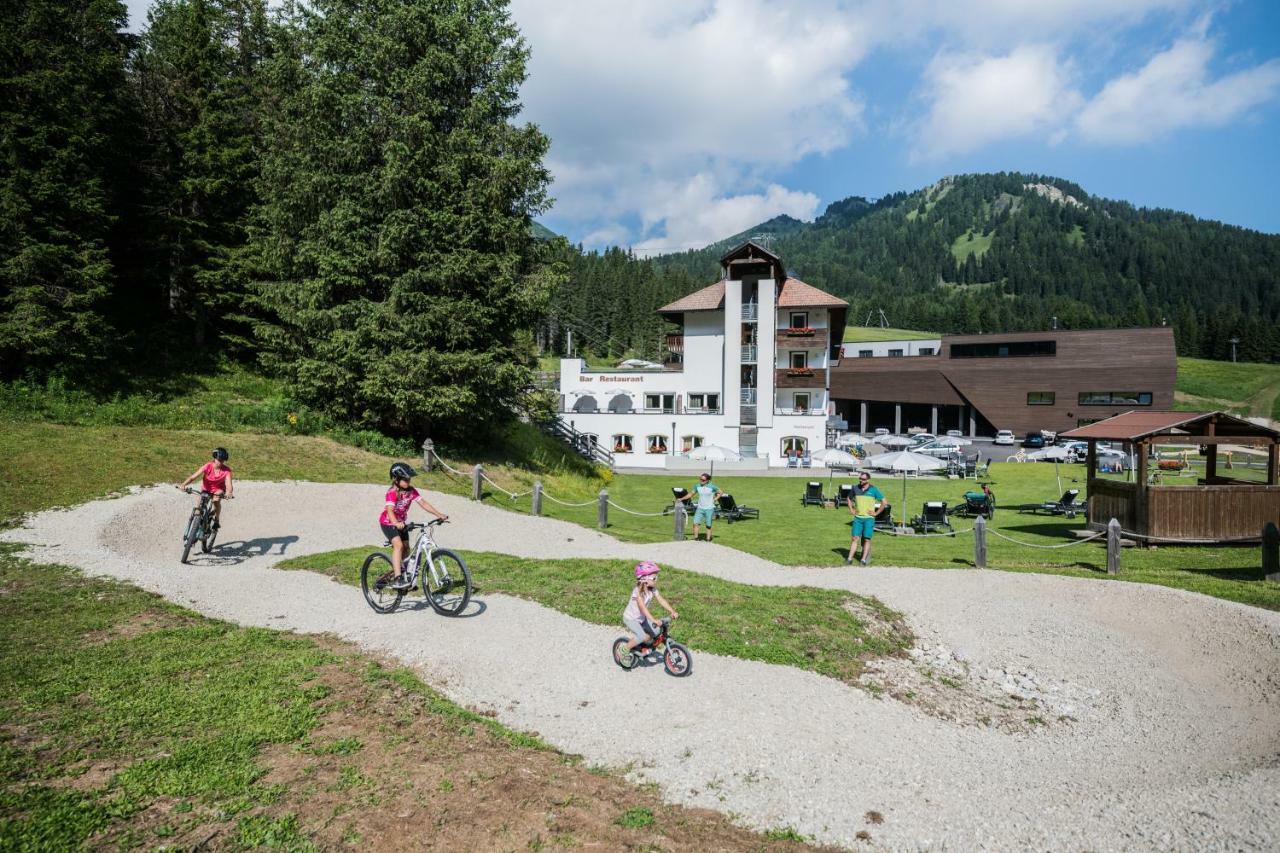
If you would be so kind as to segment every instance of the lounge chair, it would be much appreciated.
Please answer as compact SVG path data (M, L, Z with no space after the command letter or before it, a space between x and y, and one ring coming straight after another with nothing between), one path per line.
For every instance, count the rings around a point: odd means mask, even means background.
M806 468L812 468L812 463L810 454L806 451L801 458L801 467Z
M1076 502L1079 493L1079 489L1067 489L1057 501L1047 502L1036 504L1024 504L1019 507L1019 512L1038 514L1042 512L1053 515L1063 515L1069 518L1074 518L1077 513L1081 513L1087 511L1087 502Z
M845 483L838 486L837 505L842 508L847 508L853 495L854 485Z
M723 518L729 523L742 520L759 518L760 510L746 506L738 505L731 494L722 493L719 498L719 504L715 514L717 518Z
M799 458L794 455L788 455L787 460L787 468L795 468L799 467Z
M663 509L663 515L674 513L676 508L688 495L688 490L682 487L672 487L673 498L673 502ZM685 504L687 511L689 506Z
M984 483L979 491L966 491L963 496L963 502L952 507L948 511L948 515L957 515L973 518L981 516L989 520L993 518L996 509L995 495Z
M812 504L820 506L824 506L826 500L822 492L822 483L819 481L809 481L806 485L805 490L802 496L802 505L805 506Z
M891 506L887 501L883 501L881 511L875 516L874 525L874 530L891 531L895 530L895 525L892 519L891 512Z
M947 517L947 503L942 501L926 501L923 505L921 515L911 520L911 526L923 533L927 533L944 529L954 534L954 530Z

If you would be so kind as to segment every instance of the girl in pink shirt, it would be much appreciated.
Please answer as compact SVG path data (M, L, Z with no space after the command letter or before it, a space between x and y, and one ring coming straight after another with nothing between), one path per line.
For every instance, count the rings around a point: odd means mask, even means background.
M178 488L186 489L197 478L201 479L201 490L212 495L214 519L213 524L214 531L219 529L222 498L233 499L233 481L231 468L226 464L229 458L229 452L224 447L216 447L212 453L212 459L188 477ZM199 496L195 504L199 507Z
M394 571L393 588L404 589L407 578L402 574L402 560L408 548L407 514L412 504L416 502L425 510L442 520L448 520L447 516L426 501L412 485L411 479L417 472L406 463L398 462L390 467L391 487L385 495L383 508L379 520L383 533L392 544L392 563Z

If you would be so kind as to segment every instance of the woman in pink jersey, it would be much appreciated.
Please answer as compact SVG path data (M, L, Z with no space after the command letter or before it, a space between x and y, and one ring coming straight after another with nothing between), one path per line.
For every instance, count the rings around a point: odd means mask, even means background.
M392 563L394 570L393 588L404 589L407 577L402 574L402 560L408 548L407 514L411 505L416 502L425 510L442 520L447 520L448 516L442 513L424 499L412 485L411 479L417 472L406 463L398 462L390 467L391 488L387 491L379 520L383 533L392 544Z
M186 479L178 488L185 488L198 478L202 479L201 490L212 495L214 519L212 528L217 531L220 526L220 516L223 496L228 499L233 498L233 481L231 468L226 464L229 458L229 452L224 447L217 447L212 452L212 460L204 465ZM199 496L195 504L199 507Z

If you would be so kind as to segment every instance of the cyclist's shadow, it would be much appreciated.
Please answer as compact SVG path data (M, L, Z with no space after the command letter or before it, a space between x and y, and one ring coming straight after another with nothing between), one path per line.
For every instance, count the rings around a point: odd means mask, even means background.
M414 594L406 596L402 601L397 612L434 612L433 608L416 590ZM446 618L455 619L463 619L472 618L483 614L487 609L487 603L473 595L465 608L461 612Z
M245 541L234 541L216 543L210 553L193 554L188 561L194 565L236 565L255 558L269 556L285 556L288 547L299 540L297 534L277 537L262 537Z

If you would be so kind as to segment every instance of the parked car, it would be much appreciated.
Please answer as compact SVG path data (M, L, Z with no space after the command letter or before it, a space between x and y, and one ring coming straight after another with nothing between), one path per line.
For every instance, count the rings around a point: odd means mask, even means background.
M922 447L936 440L936 436L929 433L918 433L910 436L910 437L914 443L913 447L916 448Z
M1069 455L1067 460L1079 462L1084 461L1087 455L1088 443L1084 441L1077 441L1069 441L1062 445Z
M993 443L996 445L1011 445L1015 444L1015 438L1014 433L1010 430L999 430L996 434Z
M932 442L912 448L912 451L918 453L926 455L946 461L957 459L962 456L962 450L959 446L943 445L940 446Z
M1057 438L1057 433L1050 430L1041 430L1039 434L1044 438L1046 445L1055 445Z
M887 428L876 428L873 435L880 436L890 435L890 430Z
M1038 432L1028 432L1021 443L1022 448L1042 448L1046 446L1044 436Z
M949 437L954 437L958 438L963 437L963 431L959 429L951 429L946 431L945 435Z

